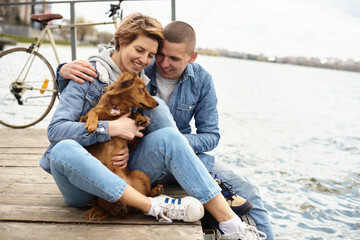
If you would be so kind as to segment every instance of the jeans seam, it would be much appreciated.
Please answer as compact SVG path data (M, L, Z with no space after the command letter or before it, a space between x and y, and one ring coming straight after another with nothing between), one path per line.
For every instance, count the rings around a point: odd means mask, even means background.
M187 186L187 187L193 196L194 196L203 204L204 204L212 199L220 193L220 189L218 186L216 190L212 192L208 195L207 196L200 199L200 198L197 193L196 194L190 186L189 187L188 181L184 178L183 178L181 174L174 165L174 171L176 171L179 176L181 176L182 179ZM166 155L165 157L166 159L170 159L171 162L171 158L168 158Z

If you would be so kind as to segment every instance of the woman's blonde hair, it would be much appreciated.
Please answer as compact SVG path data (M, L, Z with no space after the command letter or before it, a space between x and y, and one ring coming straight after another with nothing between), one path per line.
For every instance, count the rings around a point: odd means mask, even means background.
M164 39L164 31L162 26L160 22L154 18L144 15L140 13L133 13L124 18L121 22L114 35L114 38L116 51L119 51L120 46L125 46L130 44L141 34L151 38L157 41L159 44L158 50L161 47Z

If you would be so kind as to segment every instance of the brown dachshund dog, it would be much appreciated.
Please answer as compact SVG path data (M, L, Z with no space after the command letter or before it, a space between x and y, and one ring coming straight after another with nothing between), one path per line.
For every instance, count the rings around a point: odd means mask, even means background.
M148 93L145 83L136 74L124 73L116 82L107 87L105 94L101 97L97 105L79 120L82 122L86 122L85 127L86 131L92 133L97 130L98 120L114 120L131 111L132 107L143 109L152 109L158 106L158 102ZM141 193L147 196L156 196L163 192L163 186L161 185L151 189L150 179L145 173L137 170L130 171L127 167L121 168L112 164L113 154L124 148L128 143L128 141L118 137L114 137L109 141L94 144L86 147L89 152L98 159L109 169ZM98 197L91 209L85 212L85 216L91 221L100 221L105 219L110 216L124 217L130 209L120 200L115 203L110 203ZM149 118L143 116L139 113L136 113L131 116L135 121L137 125L146 127L149 122ZM135 145L135 140L129 143L133 148Z

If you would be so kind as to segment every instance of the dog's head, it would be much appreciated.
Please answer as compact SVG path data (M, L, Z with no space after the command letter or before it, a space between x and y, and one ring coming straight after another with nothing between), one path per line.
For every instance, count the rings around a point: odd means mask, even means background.
M128 109L134 107L144 109L152 109L159 105L157 101L151 96L147 90L146 86L142 79L135 74L129 73L124 73L119 77L117 81L112 84L107 88L106 92L110 101L117 106L122 106Z

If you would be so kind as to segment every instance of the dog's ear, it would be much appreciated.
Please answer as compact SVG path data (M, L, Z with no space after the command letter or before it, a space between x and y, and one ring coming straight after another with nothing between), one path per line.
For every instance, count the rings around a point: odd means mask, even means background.
M118 88L128 88L134 86L135 80L136 79L132 78L131 79L120 82L120 87Z
M137 75L132 73L126 72L118 78L118 81L121 83L120 86L117 87L121 88L128 88L133 86L135 82L136 76Z
M131 79L120 79L108 87L107 92L110 95L117 95L123 92L128 90L134 86L135 84L135 79L133 78L129 78Z

